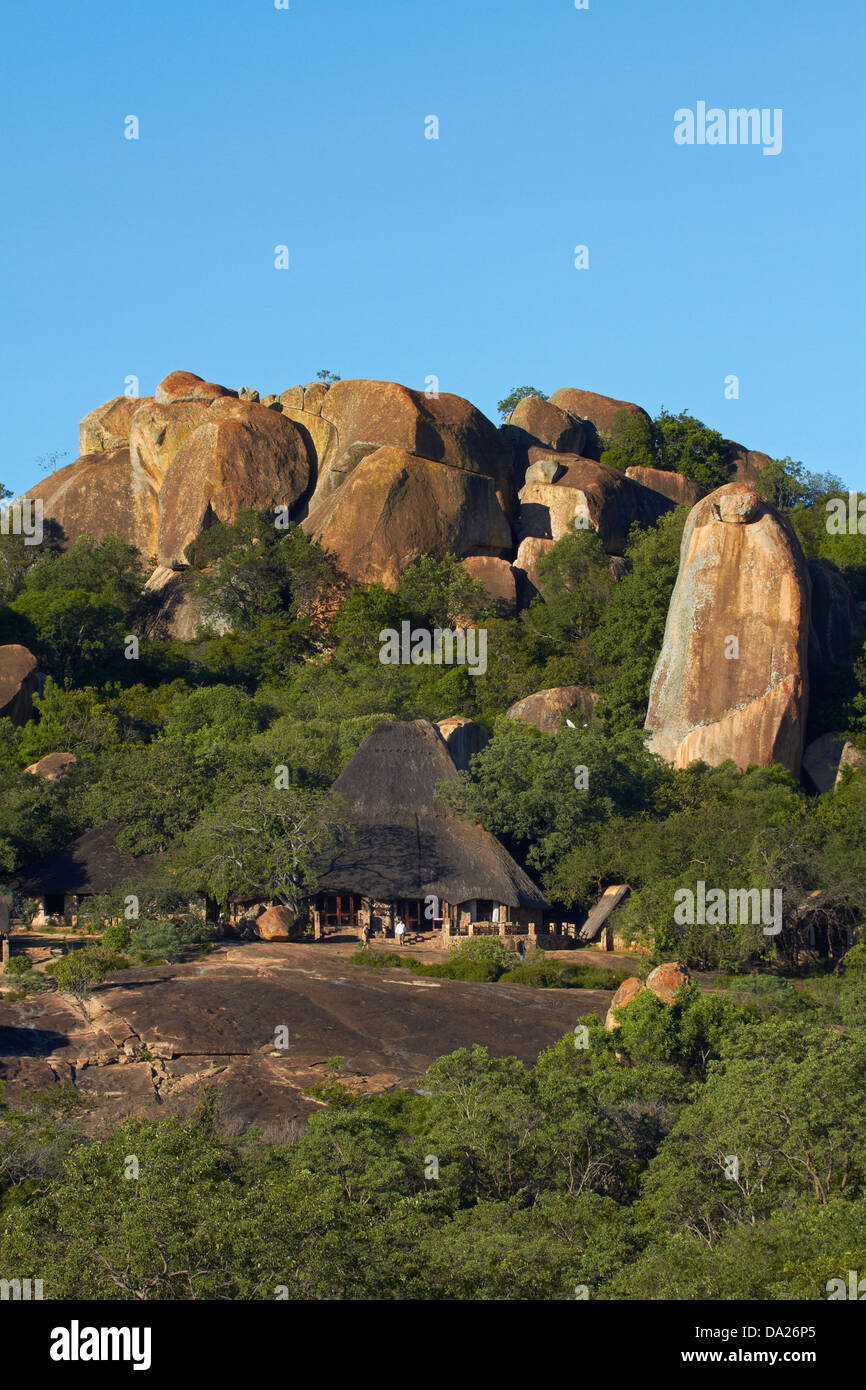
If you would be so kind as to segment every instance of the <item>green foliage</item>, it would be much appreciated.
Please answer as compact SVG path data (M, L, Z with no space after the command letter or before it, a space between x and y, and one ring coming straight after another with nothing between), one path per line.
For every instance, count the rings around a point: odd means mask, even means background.
M128 963L125 959L102 946L91 945L73 950L46 966L46 972L52 975L59 991L70 994L81 1002L85 1001L96 984L102 982L109 973L126 968Z
M129 949L132 943L132 934L128 925L122 922L111 922L104 928L101 938L101 944L104 949L114 954L120 954ZM140 942L136 943L140 946Z
M529 386L514 387L498 404L497 408L502 418L506 420L521 400L527 397L534 396L547 401L548 396L536 388Z
M11 956L7 963L5 972L6 976L12 979L17 979L31 971L32 967L30 959L25 955Z
M607 435L601 461L604 465L623 470L631 466L653 467L677 472L698 482L710 491L727 481L730 472L728 446L719 432L711 429L684 410L676 415L663 409L653 421L626 410L617 412Z

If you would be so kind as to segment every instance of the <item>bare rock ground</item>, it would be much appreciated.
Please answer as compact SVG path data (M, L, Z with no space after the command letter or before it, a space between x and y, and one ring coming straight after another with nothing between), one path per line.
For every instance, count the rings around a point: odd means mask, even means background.
M289 1138L321 1103L303 1092L331 1074L332 1059L339 1058L339 1080L370 1093L411 1085L437 1056L477 1042L499 1056L516 1055L529 1064L587 1013L604 1016L610 999L606 991L551 990L417 978L403 970L373 971L347 963L353 947L256 942L223 946L195 963L142 968L111 977L93 992L85 1011L68 997L51 993L18 1002L0 1001L0 1076L10 1100L22 1086L43 1088L65 1080L94 1101L92 1123L135 1115L153 1118L192 1113L206 1089L218 1092L222 1125L237 1130L255 1122L268 1138ZM282 1051L276 1045L280 1028L288 1029L289 1046Z

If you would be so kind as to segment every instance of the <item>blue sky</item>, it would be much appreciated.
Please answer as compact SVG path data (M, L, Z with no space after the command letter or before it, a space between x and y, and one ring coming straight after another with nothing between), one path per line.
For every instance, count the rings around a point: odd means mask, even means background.
M0 479L20 489L40 477L37 459L58 449L75 458L79 417L138 377L142 396L175 367L266 393L311 379L319 369L422 386L429 374L497 419L495 403L515 385L574 386L636 401L651 411L685 408L745 445L834 472L864 490L863 7L859 0L593 1L581 12L568 0L294 0L282 11L269 0L5 1L2 92L5 205ZM775 158L752 146L677 146L673 112L703 100L710 106L783 109L783 147ZM278 244L290 247L290 270L273 268ZM124 139L126 116L139 117L140 139ZM589 247L589 269L573 268L578 244ZM739 400L724 398L727 375L739 377ZM428 115L439 117L439 140L423 137Z

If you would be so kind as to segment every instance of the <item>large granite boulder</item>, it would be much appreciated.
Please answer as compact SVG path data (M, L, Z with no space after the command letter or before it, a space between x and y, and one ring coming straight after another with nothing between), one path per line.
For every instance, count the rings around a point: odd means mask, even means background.
M204 422L189 435L170 464L159 493L159 564L169 567L186 565L193 558L196 542L205 528L217 521L230 521L241 508L272 511L281 506L293 507L303 496L309 484L309 466L305 445L293 423L260 403L223 398L213 403Z
M133 470L149 480L158 491L171 463L182 445L192 432L208 418L209 403L200 401L180 402L170 405L148 401L142 403L132 418L129 436L129 447Z
M36 657L24 646L17 644L0 645L0 718L7 718L17 725L24 725L33 716L33 695L36 689Z
M842 575L828 562L821 560L811 560L808 565L812 588L809 658L812 669L816 670L820 666L850 661L854 641L862 639L864 627L857 605Z
M553 483L527 482L519 492L520 503L517 521L518 536L522 539L528 536L556 540L576 529L595 529L609 554L622 554L626 547L630 528L636 522L643 528L654 526L663 514L673 509L674 503L659 492L643 486L619 471L584 457L560 454L555 459L564 470Z
M238 392L215 383L205 381L193 373L185 371L172 371L160 382L155 391L155 401L160 404L172 404L188 401L211 402L224 396L237 397Z
M551 549L555 543L552 538L529 537L522 538L518 547L513 569L515 575L518 605L525 608L536 595L541 592L542 583L538 567L538 560Z
M688 971L677 962L666 962L653 969L647 977L646 985L659 999L672 1006L676 991L680 988L688 985L691 981L691 977Z
M482 725L464 716L454 715L437 722L436 726L454 763L458 770L468 770L472 758L483 749L489 740L489 735Z
M373 446L391 446L407 454L445 464L492 479L497 496L507 515L511 514L513 491L510 454L497 428L468 400L444 392L432 397L396 383L367 380L345 380L323 389L320 414L333 428L334 433L321 460L315 493L310 506L311 513L345 482ZM311 388L305 388L303 409L307 410L307 399Z
M660 493L675 504L692 508L706 493L707 489L695 481L673 471L639 466L632 466L625 470L626 476L643 486Z
M152 640L166 640L173 639L186 642L195 640L204 624L201 600L191 591L189 571L157 566L146 582L138 613L138 630ZM207 624L207 628L218 636L223 635L231 629L226 619L210 617Z
M122 395L110 399L90 412L81 420L79 428L79 451L81 455L108 451L129 446L131 424L134 415L146 402L141 398Z
M25 493L26 498L42 498L45 521L60 529L59 542L64 547L86 532L98 540L115 531L128 543L134 545L147 557L155 555L157 542L157 486L147 474L133 466L128 447L86 455L56 471Z
M624 1008L645 989L645 985L637 976L626 978L613 995L605 1020L605 1031L610 1032L614 1031L621 1026L621 1021L617 1016L617 1011Z
M593 428L588 434L584 453L598 457L621 412L641 416L649 425L650 417L644 409L633 403L574 388L561 388L550 396L550 403L560 408L576 419L588 422Z
M472 555L463 559L461 563L468 574L482 584L488 597L498 616L509 617L515 614L517 602L517 588L514 570L508 560L486 555Z
M579 727L585 724L598 722L594 711L599 695L587 687L571 685L552 688L535 693L515 703L506 711L506 718L512 720L516 719L533 725L542 732L552 734L556 733L564 719L570 715L574 716L571 722Z
M24 769L27 773L37 776L46 782L56 782L64 780L78 763L76 756L69 752L59 751L45 755L35 763L28 766Z
M728 453L728 465L730 472L730 481L742 483L759 489L761 471L773 461L768 455L760 451L750 450L735 441L724 440Z
M587 439L587 432L584 425L559 407L538 396L530 396L522 399L512 412L502 429L502 433L513 453L515 464L515 474L518 479L523 479L529 460L529 451L537 447L570 453L583 454Z
M494 482L488 476L416 456L400 448L381 448L364 458L336 491L302 523L303 531L334 556L342 570L356 583L376 582L394 590L402 573L426 553L442 560L449 552L458 558L475 553L499 555L511 545L511 529L496 495Z
M679 768L700 759L714 766L730 758L740 767L780 762L796 776L800 769L808 689L809 575L797 539L785 518L747 485L733 483L717 489L692 508L683 535L678 576L669 609L662 648L652 679L646 725L652 732L650 749Z

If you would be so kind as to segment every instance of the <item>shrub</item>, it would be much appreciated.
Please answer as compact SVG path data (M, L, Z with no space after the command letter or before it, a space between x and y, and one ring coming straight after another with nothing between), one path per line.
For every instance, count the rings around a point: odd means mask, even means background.
M50 964L46 969L53 977L60 992L71 994L80 1000L86 998L93 986L101 981L111 972L127 968L129 963L125 958L96 945L75 949Z
M25 955L11 957L7 963L6 970L6 975L11 978L18 979L24 974L29 972L32 968L30 959Z
M131 941L131 933L129 927L123 923L114 922L106 926L102 933L102 946L107 950L115 952L121 952L129 948Z

